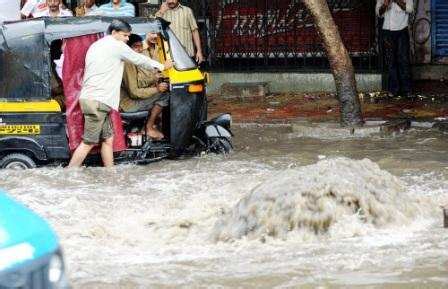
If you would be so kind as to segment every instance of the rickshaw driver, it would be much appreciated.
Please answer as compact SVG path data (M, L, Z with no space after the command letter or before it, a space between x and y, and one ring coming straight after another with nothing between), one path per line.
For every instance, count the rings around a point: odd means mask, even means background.
M167 107L169 103L169 96L168 92L169 86L167 82L161 81L161 75L137 66L131 63L126 63L124 68L123 83L121 93L120 110L126 112L149 111L150 113L145 128L146 135L155 140L160 140L164 138L163 133L158 130L155 124L164 107ZM157 39L158 35L155 33L148 33L146 37L146 43L148 47L144 48L143 40L141 36L135 34L131 34L128 44L134 51L150 57L154 60L158 60L159 47L157 45Z
M108 31L108 35L92 44L88 50L85 62L85 72L80 97L80 105L85 119L83 140L74 152L67 168L81 166L84 160L93 147L101 141L101 147L100 151L104 166L109 167L113 166L113 134L112 127L109 116L109 112L113 109L118 110L120 98L120 88L124 67L124 61L149 69L156 68L162 71L171 68L173 64L170 60L167 60L164 65L132 50L126 43L129 39L132 28L128 23L122 20L116 19L111 22Z

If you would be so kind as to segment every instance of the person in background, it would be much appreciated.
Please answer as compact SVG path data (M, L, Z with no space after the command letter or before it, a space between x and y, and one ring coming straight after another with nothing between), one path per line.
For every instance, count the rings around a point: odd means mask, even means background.
M124 68L123 83L121 91L120 109L124 112L150 111L150 115L146 125L146 135L155 140L161 140L164 136L157 128L155 124L164 107L168 106L169 102L169 96L167 92L169 87L168 83L159 80L159 75L153 71L150 71L130 63L126 63ZM143 48L143 40L139 35L131 34L128 44L135 52L140 53L155 60L158 59L157 35L154 33L148 33L147 38L148 46L147 50Z
M385 60L385 64L388 69L388 91L395 96L401 95L406 97L410 96L411 90L410 48L410 41L408 27L409 21L409 17L413 12L413 0L377 0L376 5L376 13L378 17L384 18L383 27L383 48Z
M68 17L73 16L72 12L68 9L64 9L62 5L61 5L62 0L46 0L47 7L43 10L34 14L33 16L36 17Z
M0 0L0 8L1 6L0 13L0 24L5 21L13 21L20 20L21 17L20 12L20 7L21 9L20 3L16 1L4 0Z
M108 35L92 44L88 50L85 60L85 69L82 87L79 99L80 106L84 117L84 131L83 140L74 152L70 161L68 167L80 167L87 155L95 145L101 143L101 147L100 151L104 166L108 167L113 166L113 131L109 116L110 110L118 110L120 99L120 88L122 81L125 62L130 62L140 67L143 67L149 70L155 68L161 71L168 69L172 67L172 61L166 61L164 65L132 50L127 44L132 29L129 23L115 18L108 27Z
M36 17L35 14L38 14L43 12L47 7L47 5L46 0L27 0L23 6L21 10L21 12L22 18L35 17Z
M96 15L96 14L98 7L95 3L95 0L84 0L79 6L75 8L75 15L78 17L87 16Z
M96 14L104 16L117 17L135 17L135 7L130 3L129 3L125 0L111 0L110 2L102 5L97 9Z
M159 10L156 14L157 17L160 17L171 23L170 27L190 56L195 59L198 64L204 61L204 57L202 52L201 41L197 24L192 11L190 8L180 4L178 0L167 0L162 3Z
M63 40L59 51L52 51L52 50L56 50L59 45L60 41L54 41L51 45L51 58L53 61L51 68L51 75L50 79L51 93L52 98L57 101L63 111L65 110L65 98L64 94L62 81L63 77L62 73L63 67L64 57L64 53L65 41ZM59 58L57 58L57 53L58 55L60 51Z

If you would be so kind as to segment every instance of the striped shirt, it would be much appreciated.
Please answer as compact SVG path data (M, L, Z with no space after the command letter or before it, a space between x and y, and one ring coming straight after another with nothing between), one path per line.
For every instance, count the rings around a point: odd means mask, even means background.
M120 3L120 7L117 9L113 7L112 1L109 3L101 5L95 12L95 15L109 16L112 17L135 17L135 7L131 4L126 2L128 1L124 0L121 0Z
M120 96L120 88L122 81L125 61L150 70L157 67L161 72L165 69L162 64L134 51L125 43L116 39L109 35L92 44L88 50L85 61L85 72L80 97L80 99L84 99L95 100L107 105L113 109L117 110L119 106Z
M167 21L171 22L170 27L183 46L184 46L189 55L193 57L195 53L194 45L192 35L192 31L197 30L198 28L197 24L192 11L190 8L179 4L176 8L167 10L162 16L158 11L156 14L157 17L161 17Z

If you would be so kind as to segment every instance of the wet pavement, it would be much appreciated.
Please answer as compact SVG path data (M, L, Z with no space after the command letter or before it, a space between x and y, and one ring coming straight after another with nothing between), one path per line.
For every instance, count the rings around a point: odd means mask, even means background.
M210 114L214 115L224 112L231 112L235 122L286 123L306 119L312 121L339 121L339 104L334 93L327 93L317 92L315 93L293 93L271 94L264 97L226 99L218 95L210 95L209 110ZM437 118L448 117L448 81L427 81L417 82L412 97L391 97L385 92L365 92L359 93L363 115L366 120L379 119L409 118L416 120L427 120L431 121Z

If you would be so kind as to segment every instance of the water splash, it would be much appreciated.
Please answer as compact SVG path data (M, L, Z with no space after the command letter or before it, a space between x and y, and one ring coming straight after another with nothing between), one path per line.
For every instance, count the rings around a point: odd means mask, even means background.
M402 224L409 223L421 209L418 200L410 200L405 193L405 184L397 178L386 171L380 169L378 165L368 159L355 161L347 158L336 158L320 161L316 164L285 171L271 178L253 190L250 194L239 201L232 210L225 212L215 224L212 234L214 241L230 241L246 237L250 239L263 239L270 237L286 239L290 235L308 237L315 235L338 235L346 237L362 234L363 227L381 228L393 224Z

